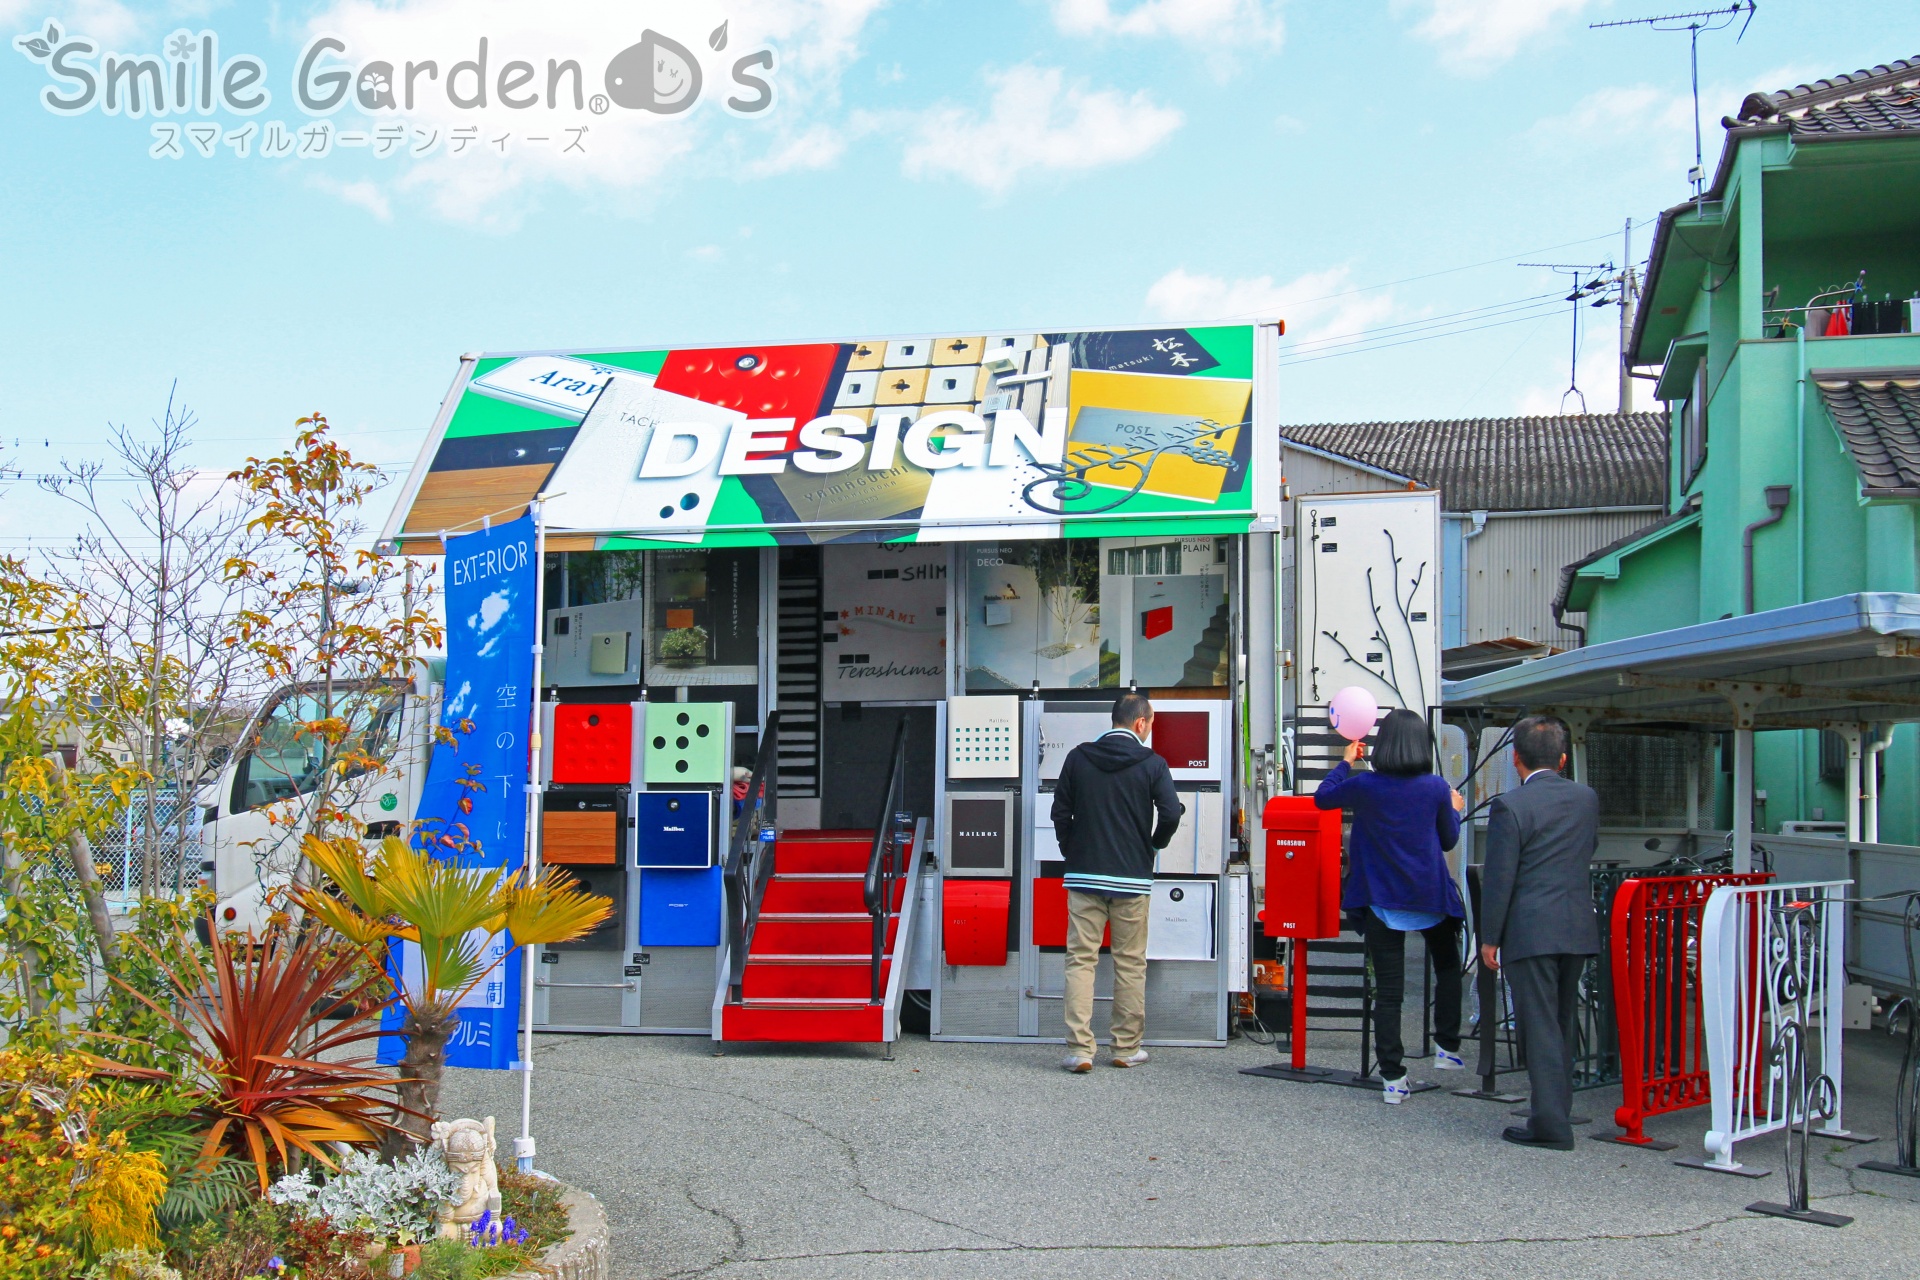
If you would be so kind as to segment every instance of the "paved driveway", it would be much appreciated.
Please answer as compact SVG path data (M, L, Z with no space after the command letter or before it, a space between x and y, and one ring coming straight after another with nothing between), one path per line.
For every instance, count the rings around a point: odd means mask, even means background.
M616 1280L704 1276L714 1280L933 1277L995 1278L1363 1276L1601 1278L1794 1276L1911 1277L1920 1273L1920 1184L1847 1168L1864 1158L1890 1158L1890 1140L1865 1148L1818 1144L1817 1206L1857 1217L1842 1230L1746 1215L1744 1204L1787 1194L1780 1172L1755 1182L1676 1168L1666 1156L1583 1140L1571 1154L1516 1149L1498 1140L1508 1108L1431 1092L1391 1110L1369 1092L1240 1076L1235 1068L1273 1060L1274 1050L1236 1040L1228 1049L1157 1050L1145 1069L1066 1076L1057 1046L902 1043L892 1063L867 1048L732 1046L719 1058L705 1039L541 1037L536 1085L540 1166L601 1196L613 1223ZM1878 1032L1849 1034L1848 1121L1889 1135L1897 1046ZM518 1076L455 1070L447 1076L449 1114L497 1114L504 1139L518 1127ZM1650 1131L1695 1150L1707 1116L1703 1109L1654 1121ZM1783 1143L1775 1136L1742 1148L1746 1161L1778 1169ZM1604 1124L1618 1090L1578 1095ZM1340 1063L1353 1054L1327 1035L1315 1060Z

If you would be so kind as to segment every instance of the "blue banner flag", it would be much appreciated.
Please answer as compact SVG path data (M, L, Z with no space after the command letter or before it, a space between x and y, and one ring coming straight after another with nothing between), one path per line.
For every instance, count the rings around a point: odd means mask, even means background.
M531 514L513 522L447 540L445 553L446 673L439 721L454 741L434 744L414 826L414 844L445 861L471 867L520 869L526 862L525 835L534 650L539 623L536 614L536 532ZM505 1069L516 1061L521 959L518 954L496 967L462 1000L445 1059L448 1066ZM420 982L418 947L402 942L391 961L397 979L414 991ZM492 965L506 949L506 938L477 930L468 940L468 950L483 952L482 966ZM405 1049L400 1037L389 1033L381 1038L381 1062L397 1062ZM383 1020L383 1031L397 1032L402 1014L393 1006Z

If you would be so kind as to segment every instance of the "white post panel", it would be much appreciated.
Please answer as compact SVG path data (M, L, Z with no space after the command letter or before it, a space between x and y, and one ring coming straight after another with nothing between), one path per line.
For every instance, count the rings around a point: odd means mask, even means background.
M1327 706L1337 691L1353 684L1367 689L1382 708L1403 707L1425 714L1440 701L1440 496L1430 489L1306 497L1295 502L1294 593L1296 693L1294 783L1296 792L1308 794L1338 760L1343 744L1327 725Z
M1700 954L1704 1030L1707 1042L1711 1112L1701 1165L1719 1172L1744 1172L1734 1156L1736 1143L1798 1122L1807 1112L1809 1096L1790 1096L1790 1076L1777 1050L1783 1027L1805 1015L1799 1033L1811 1034L1811 1022L1820 1023L1819 1062L1808 1062L1805 1075L1810 1082L1824 1075L1831 1084L1832 1113L1815 1132L1843 1138L1841 1041L1846 983L1844 959L1845 897L1850 880L1790 884L1726 885L1714 889L1702 911ZM1812 929L1797 934L1791 903L1812 901L1819 915Z
M1751 846L1754 780L1753 729L1739 728L1733 732L1734 745L1732 837L1732 870L1736 873L1749 873L1753 867Z
M1880 726L1874 725L1871 731L1871 739L1864 764L1865 769L1862 832L1862 838L1867 843L1879 843L1880 773L1880 759L1887 743L1881 733Z
M1860 817L1861 799L1861 729L1858 725L1836 729L1845 739L1847 751L1845 785L1845 817L1847 839L1851 845L1861 839Z

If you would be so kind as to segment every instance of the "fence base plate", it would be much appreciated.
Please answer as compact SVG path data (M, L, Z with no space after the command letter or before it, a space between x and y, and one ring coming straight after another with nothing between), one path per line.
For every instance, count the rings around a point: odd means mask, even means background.
M1864 1162L1855 1167L1861 1169L1910 1177L1920 1178L1920 1166L1912 1167L1903 1166L1893 1162L1876 1160Z
M1525 1102L1525 1095L1507 1093L1476 1088L1477 1089L1458 1089L1452 1091L1455 1096L1510 1105L1514 1103Z
M1738 1164L1728 1165L1715 1164L1703 1157L1689 1157L1673 1161L1676 1165L1721 1174L1754 1179L1770 1176L1771 1170L1755 1168Z
M1798 1210L1786 1205L1770 1202L1757 1202L1747 1206L1747 1212L1783 1218L1830 1227L1843 1227L1855 1221L1852 1217L1812 1209Z
M1853 1144L1865 1144L1879 1141L1878 1135L1862 1133L1857 1131L1846 1131L1830 1132L1815 1130L1810 1133L1811 1137Z
M1597 1133L1589 1135L1592 1140L1616 1144L1647 1151L1662 1152L1677 1149L1678 1143L1650 1138L1636 1141L1628 1138L1624 1131L1605 1133Z

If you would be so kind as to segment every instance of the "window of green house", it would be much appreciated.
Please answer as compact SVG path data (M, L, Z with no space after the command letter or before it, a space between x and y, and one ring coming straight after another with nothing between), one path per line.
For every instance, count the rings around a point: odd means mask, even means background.
M1707 360L1703 356L1697 362L1688 399L1682 407L1680 421L1682 460L1682 487L1689 485L1698 474L1706 458L1708 422L1708 393Z

